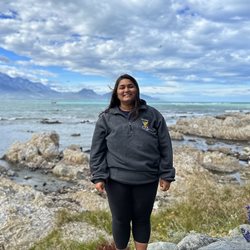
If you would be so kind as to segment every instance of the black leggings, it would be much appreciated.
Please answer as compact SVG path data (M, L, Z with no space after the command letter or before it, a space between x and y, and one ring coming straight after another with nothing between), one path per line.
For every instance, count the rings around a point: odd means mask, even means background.
M130 223L132 220L132 231L133 237L136 242L143 243L148 243L150 236L151 227L150 222L150 217L152 210L157 190L158 185L158 181L152 183L140 185L133 185L123 184L109 179L106 185L106 190L108 198L110 208L112 216L112 225L113 237L117 248L122 249L126 248L129 241L130 235Z

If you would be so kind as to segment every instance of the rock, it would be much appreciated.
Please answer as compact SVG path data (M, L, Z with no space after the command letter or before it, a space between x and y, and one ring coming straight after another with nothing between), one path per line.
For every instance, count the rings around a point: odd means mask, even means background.
M192 135L209 138L216 139L230 140L237 141L250 141L250 114L246 113L232 113L226 115L224 119L222 119L217 117L213 117L207 116L191 118L179 119L174 126L170 126L172 130L188 135Z
M100 237L107 240L111 243L112 241L112 236L107 234L107 232L90 225L85 222L79 222L77 223L69 223L63 226L62 229L62 236L64 241L76 241L80 243L84 243L92 241L95 239L99 239Z
M205 170L201 167L200 162L200 158L202 154L202 152L195 148L190 146L185 145L185 146L174 147L174 165L176 166L178 174L178 176L185 177L188 175L186 174L191 174L195 171L197 170L202 171L204 172Z
M197 233L190 233L177 244L178 250L194 250L199 249L204 246L206 246L212 243L213 242L217 241L217 239L203 234Z
M34 134L31 139L30 144L35 146L38 150L38 153L43 156L46 160L52 159L58 156L59 154L59 135L55 132L49 132L51 133Z
M16 164L20 166L26 166L33 169L40 168L49 168L55 166L48 163L54 160L59 156L59 135L55 132L51 132L49 133L33 134L31 140L24 143L17 142L12 145L8 150L4 156L4 159L8 162Z
M10 177L18 176L16 175L18 174L14 171L9 169L7 172L7 176Z
M165 242L157 242L153 243L150 243L148 246L148 250L177 250L177 245L173 243Z
M82 152L80 147L73 145L69 146L71 147L66 148L63 152L63 158L64 162L69 164L76 165L84 165L88 164L88 154Z
M7 170L6 169L5 167L0 165L0 175L3 174L5 174Z
M206 139L206 144L209 145L215 145L217 141L214 139Z
M232 237L242 236L242 234L241 229L248 230L250 233L250 225L248 224L243 224L235 228L229 232L229 236Z
M71 179L80 179L84 178L84 176L83 167L79 166L71 165L67 164L62 161L61 161L53 168L52 173L56 175L56 176L67 177Z
M250 156L250 147L244 147L243 150L243 154L246 155Z
M86 123L90 123L90 121L88 120L83 120L79 123L81 123L85 124Z
M46 118L40 121L42 122L40 123L45 124L60 124L62 123L57 120L50 120Z
M34 244L36 242L48 236L54 229L62 233L60 240L64 242L71 240L79 242L86 242L100 239L100 237L108 241L111 241L111 236L104 231L96 228L83 221L66 223L59 227L57 223L58 217L58 212L63 209L67 213L72 214L72 212L81 212L92 210L104 209L108 211L108 204L107 199L100 196L90 190L83 192L83 186L79 185L80 191L73 188L66 192L59 193L59 192L45 194L35 190L31 187L17 184L10 180L2 177L0 177L0 246L2 249L25 250L30 249ZM91 185L90 180L86 185Z
M232 150L231 148L225 147L215 147L211 148L211 147L206 151L213 152L217 152L215 151L222 153L226 155L229 155L234 156L235 154Z
M31 179L33 177L29 176L24 176L24 179L27 180Z
M170 131L170 136L172 140L181 141L185 140L184 139L184 137L182 133L174 131Z
M199 250L249 250L250 248L250 243L249 243L241 236L240 236L233 238L229 238L227 239L225 238L211 244L210 245L199 248Z
M67 177L75 179L80 179L84 178L84 169L85 171L89 171L89 162L88 155L85 153L81 151L81 148L75 145L71 145L63 151L63 159L59 162L56 165L53 169L53 173L58 176Z
M244 147L242 151L242 153L239 157L240 160L247 161L247 163L250 159L250 147Z
M250 158L250 156L246 155L240 155L238 158L239 160L248 162Z
M82 135L79 133L74 133L70 135L73 137L78 137Z
M56 209L51 208L49 209L46 204L48 200L42 193L38 192L27 186L22 186L15 183L8 179L0 177L0 209L1 213L0 220L0 233L3 237L3 241L2 243L6 249L29 249L34 241L45 237L52 229L54 225L55 219L54 217Z
M109 211L109 207L107 198L106 197L106 196L97 195L96 191L92 189L91 191L87 190L80 190L72 194L72 199L79 203L79 205L89 211L95 211L102 210Z
M239 161L235 158L231 156L228 156L223 153L217 152L206 152L202 154L201 154L199 159L199 163L205 168L211 171L219 172L224 173L233 173L239 171L241 167Z
M250 245L250 225L241 225L240 228L240 230L243 236ZM249 213L248 217L248 219L250 215Z

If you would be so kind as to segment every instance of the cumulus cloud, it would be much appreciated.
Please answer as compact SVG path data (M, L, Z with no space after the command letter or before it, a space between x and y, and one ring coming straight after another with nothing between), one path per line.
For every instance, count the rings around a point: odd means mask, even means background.
M249 71L250 61L250 28L249 3L244 0L235 1L231 0L209 0L157 0L153 1L141 0L122 0L86 1L78 0L66 1L46 0L42 1L32 0L21 0L17 1L0 1L0 27L1 31L0 44L3 49L11 51L18 55L28 57L28 61L23 62L26 66L25 74L34 76L32 65L43 68L54 66L85 75L95 75L111 79L121 73L126 72L138 74L145 72L158 79L162 86L157 86L160 93L163 86L169 93L173 91L182 92L184 88L198 88L202 85L209 86L221 84L228 89L234 84L243 84L240 90L249 89L250 79ZM8 63L2 58L8 59L0 54L0 61ZM47 79L54 78L48 72ZM37 77L44 79L38 71ZM145 83L144 89L151 90ZM147 81L142 79L140 83Z

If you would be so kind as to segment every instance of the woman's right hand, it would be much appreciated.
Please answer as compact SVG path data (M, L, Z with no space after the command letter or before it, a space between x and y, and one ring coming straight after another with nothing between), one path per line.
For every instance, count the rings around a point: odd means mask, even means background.
M104 192L105 183L102 181L100 182L95 183L95 187L97 190L97 191L102 193L103 192Z

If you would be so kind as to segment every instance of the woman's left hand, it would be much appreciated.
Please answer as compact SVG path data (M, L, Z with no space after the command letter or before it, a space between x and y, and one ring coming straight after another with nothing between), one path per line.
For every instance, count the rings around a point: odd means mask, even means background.
M160 180L160 188L162 191L166 191L170 188L171 182L161 179Z

